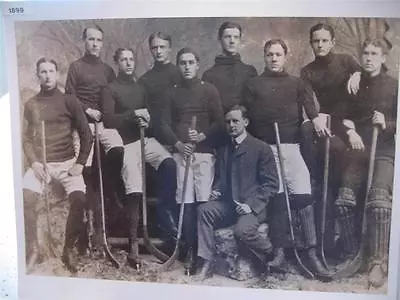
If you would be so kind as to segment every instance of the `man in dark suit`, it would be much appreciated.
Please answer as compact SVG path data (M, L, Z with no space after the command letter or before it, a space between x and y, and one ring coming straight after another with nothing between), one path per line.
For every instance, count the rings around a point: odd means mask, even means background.
M212 259L215 245L214 238L214 230L235 224L234 232L236 239L242 243L258 258L265 264L272 251L271 242L259 234L257 230L260 223L266 220L266 207L269 199L275 195L279 188L279 181L274 156L269 145L253 137L246 132L248 121L246 108L240 105L236 105L227 111L225 118L226 128L231 139L229 144L220 148L217 154L215 179L209 201L198 208L198 255L203 263L197 276L197 280L203 280L212 276L213 272Z

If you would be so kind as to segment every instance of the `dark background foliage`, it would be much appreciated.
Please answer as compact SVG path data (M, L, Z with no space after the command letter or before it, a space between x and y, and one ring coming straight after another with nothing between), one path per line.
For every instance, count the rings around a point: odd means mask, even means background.
M367 37L385 36L393 43L393 48L388 58L387 64L391 75L397 78L398 74L400 47L400 22L396 19L347 18L262 18L173 18L127 19L74 20L17 22L15 27L20 92L23 103L38 90L35 72L35 63L42 56L52 57L59 63L60 71L60 87L64 88L68 67L70 63L83 55L84 51L84 46L81 38L83 29L87 26L97 24L101 26L105 33L103 50L101 57L117 71L111 56L118 47L131 47L135 50L137 58L136 72L139 77L152 66L152 60L148 47L147 37L154 31L162 31L171 35L173 39L172 48L172 60L181 47L190 46L197 50L201 58L200 74L213 65L215 55L219 54L220 48L217 38L217 30L221 23L227 20L235 21L241 24L243 28L243 41L241 51L242 58L244 62L254 65L259 73L264 69L263 52L263 44L270 38L283 38L288 44L290 53L287 64L287 70L294 75L298 75L301 68L314 58L309 43L309 28L318 22L326 22L332 25L336 32L336 51L348 53L358 60L362 41Z

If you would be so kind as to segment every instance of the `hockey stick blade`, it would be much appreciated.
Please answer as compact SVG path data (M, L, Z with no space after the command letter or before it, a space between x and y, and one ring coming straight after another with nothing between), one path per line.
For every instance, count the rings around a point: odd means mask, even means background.
M101 199L101 211L102 229L101 229L103 248L107 257L111 262L116 269L120 268L120 264L110 251L108 244L106 235L105 220L105 211L104 196L103 183L102 170L100 156L100 144L98 134L98 122L96 122L95 125L95 145L97 164L99 176L100 197Z
M278 171L281 174L282 184L284 191L289 222L290 236L294 246L293 249L295 256L297 262L303 272L307 278L313 279L314 275L303 263L299 255L294 242L295 240L293 228L293 224L290 205L286 179L284 172L284 164L282 156L280 141L279 128L277 123L275 121L274 125L278 157L280 168Z
M191 155L187 155L186 160L184 178L180 208L179 218L178 225L178 231L176 244L173 253L169 259L161 266L162 270L168 270L174 263L178 257L179 255L180 244L182 235L183 220L185 203L185 197L187 186L189 172L191 160ZM195 130L196 126L196 120L197 122L196 116L193 116L191 122L190 128Z
M52 234L50 218L50 207L47 195L47 184L46 180L43 180L42 185L42 190L43 196L42 196L45 204L46 216L47 233L48 241L48 245L50 253L53 257L58 257L57 251L55 249L55 243ZM46 138L45 131L45 123L42 119L41 124L41 140L42 152L43 166L46 176L48 175L47 158L46 147L45 136Z
M326 260L325 251L325 237L326 223L327 201L328 191L329 179L329 175L330 153L330 136L326 136L325 145L324 167L323 180L322 208L321 226L320 251L320 255L325 268L330 269ZM329 115L327 115L327 119L326 121L328 130L330 130L331 124Z

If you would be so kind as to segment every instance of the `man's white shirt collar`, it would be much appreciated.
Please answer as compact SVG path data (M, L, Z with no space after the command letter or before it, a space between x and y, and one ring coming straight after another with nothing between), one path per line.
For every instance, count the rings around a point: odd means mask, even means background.
M235 141L237 145L239 145L244 141L247 136L247 132L245 130L242 134L234 138L234 142Z

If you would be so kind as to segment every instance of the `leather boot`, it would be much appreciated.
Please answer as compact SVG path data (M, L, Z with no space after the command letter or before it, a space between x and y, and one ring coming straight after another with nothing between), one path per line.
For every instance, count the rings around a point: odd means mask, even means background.
M73 249L84 228L83 223L83 211L85 199L84 193L79 191L75 191L69 195L70 205L69 216L68 214L65 233L65 242L63 251L62 260L68 270L72 273L77 273L77 262L73 252Z
M212 277L214 273L214 269L213 262L209 260L206 260L202 258L199 258L200 261L201 259L201 265L198 274L195 275L194 278L195 281L200 281L200 282Z
M371 287L377 288L383 285L386 279L388 268L389 238L390 240L391 209L390 194L384 189L371 189L369 198L371 199L367 204L367 216L368 220L367 224L369 253L370 253L368 273L368 282Z
M129 234L129 253L127 257L127 261L128 265L136 270L140 269L142 263L139 257L138 232L139 218L139 212L141 197L141 193L133 193L126 195L126 202L128 218Z
M316 253L317 240L316 233L314 215L314 207L311 205L309 205L299 210L301 226L304 234L306 247L309 248L307 252L311 266L314 271L318 275L326 277L330 277L332 275L324 267L318 257Z
M285 271L286 269L286 264L284 248L275 248L274 251L274 257L272 261L268 262L268 266L272 269L270 270Z
M157 215L159 222L159 227L162 232L166 238L168 242L172 243L174 248L178 231L177 226L178 220L177 216L176 193L176 188L177 184L176 180L177 176L176 169L176 165L175 161L171 158L166 158L160 165L157 171L158 185L158 197L159 201L156 208Z

